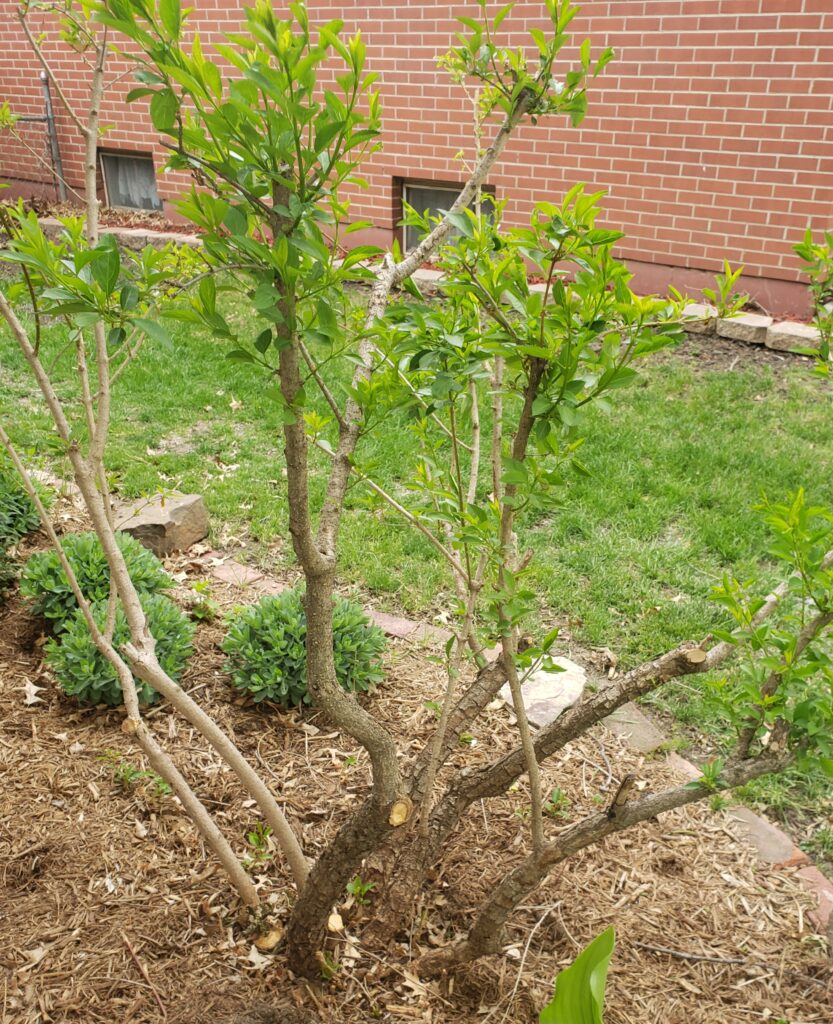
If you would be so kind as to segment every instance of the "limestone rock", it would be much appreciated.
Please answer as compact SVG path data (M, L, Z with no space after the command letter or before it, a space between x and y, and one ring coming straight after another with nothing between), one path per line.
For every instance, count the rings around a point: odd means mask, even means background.
M768 329L765 343L768 348L780 351L794 351L818 348L819 342L819 333L817 328L806 323L786 321L774 324Z
M765 344L768 332L774 321L771 317L748 313L720 319L717 326L717 332L720 336L756 344Z
M524 704L530 724L542 728L552 722L567 708L573 705L581 698L586 682L586 673L582 667L569 659L562 657L554 657L552 661L564 671L551 671L540 669L532 673L524 683L522 689ZM511 692L508 683L500 689L500 695L508 705L512 706Z
M714 334L717 319L717 311L715 307L706 304L696 303L689 303L683 310L683 328L687 333L708 334Z
M118 510L115 519L116 528L128 533L160 557L177 550L185 550L193 544L207 536L209 527L207 511L201 496L176 494L156 497L131 503Z

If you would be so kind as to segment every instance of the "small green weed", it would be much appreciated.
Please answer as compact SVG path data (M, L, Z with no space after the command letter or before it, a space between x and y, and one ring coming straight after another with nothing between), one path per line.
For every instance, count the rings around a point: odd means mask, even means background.
M376 886L376 883L363 881L360 876L356 876L346 885L346 890L354 899L357 904L362 905L369 905L369 895Z
M246 833L246 841L252 851L244 857L242 863L248 869L265 865L273 859L273 854L270 841L272 827L262 822L258 822L255 827Z
M568 818L570 815L571 801L560 787L556 787L551 790L549 797L545 803L543 809L545 814L549 817L557 820Z
M221 608L214 599L210 583L205 580L200 580L193 583L187 610L191 618L200 622L213 622L220 614Z
M141 783L148 783L147 789L153 795L160 798L172 795L171 786L159 775L149 770L141 769L124 759L118 751L108 748L98 759L110 767L112 774L113 781L126 791L131 790Z

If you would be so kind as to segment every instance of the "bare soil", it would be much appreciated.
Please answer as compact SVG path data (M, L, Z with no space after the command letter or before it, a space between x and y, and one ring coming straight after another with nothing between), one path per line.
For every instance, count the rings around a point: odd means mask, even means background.
M310 984L290 976L280 949L264 956L254 945L255 934L239 924L233 893L174 798L159 794L148 779L124 787L115 777L108 750L139 769L146 766L120 730L120 710L80 709L63 696L41 666L41 628L14 597L0 611L0 953L2 1024L300 1024L419 1021L437 1024L532 1022L551 994L553 977L589 939L614 922L618 936L608 994L607 1024L747 1024L751 1021L832 1024L833 970L809 918L813 903L790 871L778 871L757 862L732 831L728 817L699 806L616 836L569 862L514 915L503 953L428 984L417 979L411 964L420 953L451 940L470 924L474 909L528 842L526 788L471 809L396 942L382 950L365 944L362 925L372 910L347 897L341 909L347 936L333 936L327 953L336 967L332 980ZM221 625L207 623L197 632L196 651L183 682L265 774L312 855L319 850L368 789L367 756L315 714L250 707L228 686L222 671ZM646 760L601 728L556 756L546 770L546 787L560 786L570 801L563 818L547 819L549 835L608 800L620 776L634 770L642 786L658 788L675 780L664 759ZM260 819L230 773L184 722L163 705L149 712L149 722L244 858L246 834ZM388 682L368 699L376 715L394 731L405 759L422 747L434 722L423 702L439 697L443 681L427 655L438 652L402 641L390 643ZM459 750L457 764L488 760L515 741L505 708L494 708L478 724L473 745ZM278 853L253 869L276 928L286 919L293 894ZM241 592L215 584L215 595L225 607L240 601ZM180 558L171 569L198 573L199 563Z
M671 360L680 361L693 366L700 372L721 372L735 370L740 371L765 367L771 368L775 372L782 372L786 369L796 367L809 370L814 363L809 357L793 353L773 350L761 345L723 337L716 334L710 335L687 333L680 344L655 354L652 359L653 363Z

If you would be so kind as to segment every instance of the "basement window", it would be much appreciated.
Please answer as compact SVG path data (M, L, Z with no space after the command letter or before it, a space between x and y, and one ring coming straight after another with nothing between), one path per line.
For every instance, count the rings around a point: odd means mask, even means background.
M402 202L422 214L427 210L430 216L441 216L451 207L461 191L458 186L426 182L422 183L403 182L401 193ZM414 226L406 225L404 229L404 243L406 251L412 249L419 243L421 236L420 229ZM488 211L494 200L494 189L486 185L482 192L484 207ZM451 237L460 233L453 229Z
M146 156L105 153L100 156L108 206L153 211L161 211L163 207L157 191L154 165L151 157Z

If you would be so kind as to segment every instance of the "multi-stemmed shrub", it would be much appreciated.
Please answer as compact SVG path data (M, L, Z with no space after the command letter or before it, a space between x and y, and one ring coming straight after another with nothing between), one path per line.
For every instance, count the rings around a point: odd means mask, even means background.
M20 587L21 593L30 603L33 612L46 618L57 634L64 630L77 609L77 603L57 553L53 550L32 555L23 570ZM110 572L100 541L93 532L69 535L62 540L62 548L75 574L82 593L92 605L107 600L110 592ZM173 582L156 556L128 534L117 533L116 538L136 590L141 594L157 593L173 586Z
M49 640L45 647L45 656L64 692L85 704L118 706L123 702L122 692L115 669L97 649L81 610L77 610L64 621L61 634ZM161 594L146 594L141 596L141 603L156 643L156 655L171 679L178 681L191 653L195 626L171 600ZM123 611L120 606L116 612L113 642L117 648L130 640L130 631ZM153 704L159 695L150 685L134 677L140 703ZM93 615L100 628L104 628L108 602L104 600L93 605Z
M25 311L69 321L78 338L76 389L54 388L37 328L30 334L0 288L0 312L37 380L96 532L108 540L113 530L101 498L110 403L94 399L88 360L100 384L112 382L139 352L143 337L166 338L157 318L160 302L171 300L170 316L208 328L235 361L262 368L264 389L284 438L289 535L306 583L307 672L314 700L334 728L368 752L370 784L352 808L336 811L325 835L296 831L266 783L221 728L168 675L135 601L137 586L118 551L110 546L110 566L130 620L130 645L100 641L110 661L136 673L152 683L222 757L257 803L291 871L295 888L285 934L288 965L295 974L317 979L344 939L327 927L334 907L370 856L384 848L390 856L372 905L374 938L409 931L439 862L455 854L456 827L472 806L507 793L525 776L529 796L527 845L500 850L486 818L478 849L494 858L496 875L479 906L465 899L469 933L408 963L409 971L435 976L486 954L501 954L508 918L565 859L601 844L609 834L812 758L833 769L831 706L822 700L829 671L825 653L833 620L833 533L800 498L786 512L771 509L784 581L765 599L727 578L720 596L736 625L702 647L689 641L621 674L533 734L520 690L527 673L546 660L555 634L519 644L541 598L526 573L535 552L522 545L525 518L563 501L570 474L588 472L578 457L593 401L602 408L638 376L634 363L679 337L679 310L665 300L634 295L627 268L612 254L620 233L596 224L600 198L581 187L533 209L527 227L509 230L480 211L480 195L515 128L557 113L581 124L588 84L613 55L581 44L569 65L561 59L577 9L567 0L545 0L528 48L498 44L511 3L492 16L480 0L481 24L467 16L446 65L457 81L476 85L481 128L467 183L439 224L413 211L405 215L425 236L406 256L358 247L343 255L343 237L356 226L345 193L380 132L379 100L360 35L343 39L340 22L312 25L304 3L245 6L245 26L212 56L186 28L179 0L102 0L70 41L94 54L88 120L75 119L85 141L87 221L50 243L25 211L15 216L7 252L29 281L9 297ZM365 486L429 542L446 567L456 595L445 659L445 686L435 730L421 749L339 686L332 614L347 490ZM624 782L613 802L560 827L546 813L539 767L620 707L669 681L724 666L735 655L742 665L721 692L740 737L734 751L705 765L699 779L636 796ZM102 91L114 78L106 67L110 29L129 39L140 83L129 98L149 103L154 127L168 139L171 169L192 171L195 187L178 208L204 236L199 273L172 297L163 256L129 257L99 233L95 173ZM128 699L128 731L177 795L248 908L265 905L226 838ZM462 743L508 681L517 723L517 743L458 766ZM378 484L367 437L405 409L413 411L413 442L394 468L401 486L391 495ZM442 303L422 303L410 276L427 259L442 268ZM246 316L225 318L221 296L231 273L232 287L251 302ZM345 286L361 276L374 279L366 310L355 309ZM323 488L311 481L310 449L332 461ZM407 286L416 301L391 305L390 295ZM487 664L484 644L500 643L500 658ZM1 422L0 444L15 450Z
M226 665L235 687L249 694L256 703L267 700L286 706L300 706L312 702L307 683L306 620L301 591L294 589L274 596L270 595L232 615L228 622L228 631L222 647L228 657ZM366 692L383 679L382 656L385 644L382 631L371 623L361 606L342 598L336 601L333 613L333 651L338 681L345 691Z

